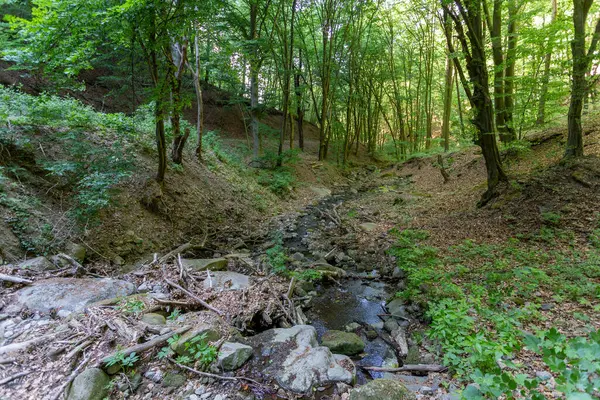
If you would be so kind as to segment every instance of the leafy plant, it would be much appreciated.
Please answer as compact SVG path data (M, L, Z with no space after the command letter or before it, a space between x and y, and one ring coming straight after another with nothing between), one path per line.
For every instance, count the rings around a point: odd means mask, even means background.
M109 368L114 365L119 365L123 369L132 368L139 359L139 355L138 357L135 351L126 356L125 353L119 350L114 354L107 359L106 364Z
M190 355L189 357L200 364L203 367L205 367L212 363L217 357L217 350L215 346L209 344L206 340L207 335L203 333L204 334L195 336L188 341L184 343L184 348Z
M119 304L117 308L121 311L125 313L139 315L145 308L145 304L143 301L136 299L123 299Z
M178 308L174 308L176 309L173 309L167 318L168 320L173 321L177 320L177 319L181 313L181 310Z

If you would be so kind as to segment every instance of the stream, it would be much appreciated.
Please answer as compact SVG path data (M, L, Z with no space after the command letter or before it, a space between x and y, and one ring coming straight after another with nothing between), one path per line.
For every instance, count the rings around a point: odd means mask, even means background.
M370 366L396 366L398 361L392 347L374 333L383 330L384 323L380 315L385 313L384 304L396 290L387 283L377 278L378 270L369 271L346 254L350 248L359 249L356 239L352 240L354 234L341 224L336 224L334 220L338 216L335 210L344 202L356 197L358 193L350 194L327 196L314 205L308 206L301 214L281 222L279 230L283 238L283 245L294 260L302 260L304 266L317 262L323 262L324 257L329 264L340 267L356 276L362 275L370 279L344 278L336 282L325 281L315 285L316 297L311 301L310 308L305 311L311 325L315 327L319 341L327 330L351 330L346 328L351 324L361 325L356 331L365 343L365 349L361 354L352 358L357 365ZM380 372L365 372L362 368L357 368L357 384L364 384L368 379L381 378L384 374ZM334 248L327 252L327 245ZM373 268L372 264L365 267Z

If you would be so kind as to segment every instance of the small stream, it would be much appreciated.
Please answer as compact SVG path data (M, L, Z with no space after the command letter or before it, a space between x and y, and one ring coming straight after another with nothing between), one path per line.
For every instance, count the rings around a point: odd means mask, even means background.
M328 282L319 283L316 287L317 296L311 301L311 308L306 311L310 324L316 328L319 341L327 330L344 330L348 324L357 323L364 327L357 331L366 344L364 352L353 359L357 365L376 366L397 362L394 350L380 338L368 339L365 333L366 329L378 331L383 329L383 322L379 315L385 312L383 306L385 302L395 290L383 282L372 279L355 279L347 278L336 283ZM311 245L313 241L323 241L323 237L338 236L346 233L346 228L333 226L329 218L323 215L332 211L333 207L357 195L356 194L328 196L316 204L307 207L301 215L286 227L283 237L283 243L289 254L301 253L308 262L318 261L314 255ZM381 378L384 374L377 372L371 372L366 376L363 369L357 368L357 383L364 384L368 379ZM352 272L350 264L336 265Z

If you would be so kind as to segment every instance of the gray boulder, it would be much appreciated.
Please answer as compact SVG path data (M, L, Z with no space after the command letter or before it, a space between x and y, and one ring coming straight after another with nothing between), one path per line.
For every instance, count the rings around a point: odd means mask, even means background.
M204 288L207 289L212 288L218 290L240 290L246 288L250 286L250 281L248 276L239 273L226 271L218 271L210 274L210 278L204 279Z
M404 318L408 318L409 314L407 311L403 300L399 299L395 299L393 300L387 304L387 308L390 314L394 316Z
M165 325L166 323L166 319L163 315L155 313L147 313L142 316L141 320L145 323L149 324L150 325Z
M49 270L57 269L57 267L49 260L45 257L41 256L42 257L38 257L26 260L18 264L18 268L22 269L37 272L41 272Z
M221 347L217 358L219 367L226 371L231 371L239 368L250 358L253 352L253 347L239 343L225 342Z
M365 344L361 338L353 332L349 332L330 330L325 333L322 338L322 345L328 348L333 352L348 355L354 355L364 351Z
M415 400L416 396L401 383L399 381L387 379L376 379L362 386L352 389L350 392L349 400Z
M86 255L86 248L82 245L71 242L68 242L65 247L65 253L74 259L78 262L82 264L85 259Z
M221 271L226 269L229 261L225 258L215 258L213 259L182 259L182 263L184 267L188 268L195 271L202 271L206 270L215 271Z
M108 396L108 385L110 381L109 377L105 372L98 368L88 368L81 373L73 380L66 400L101 400Z
M306 325L298 325L291 328L284 329L280 328L269 330L248 339L254 350L254 362L257 368L262 368L263 373L274 378L282 388L299 393L307 393L314 387L322 386L328 383L344 382L349 384L353 382L355 377L355 365L347 356L332 354L328 348L318 345L316 331L314 327Z
M63 314L81 311L91 304L102 300L131 295L135 290L135 286L129 282L105 278L101 279L89 278L55 278L36 282L30 286L19 290L12 297L12 301L6 309L8 313L18 312L24 308L42 312L48 312L52 309L62 310Z

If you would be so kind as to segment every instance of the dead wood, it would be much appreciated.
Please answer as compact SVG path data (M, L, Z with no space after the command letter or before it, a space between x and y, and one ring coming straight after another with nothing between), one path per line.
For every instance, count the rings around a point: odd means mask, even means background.
M375 367L362 367L363 369L372 371L381 372L404 372L408 371L421 372L443 372L447 370L447 367L437 364L407 364L397 368Z
M126 357L134 352L137 354L141 353L156 346L161 345L174 335L181 334L186 332L192 327L188 326L183 327L175 330L163 335L157 337L147 342L135 345L127 348L119 352L121 354ZM110 360L114 358L115 354L106 357L99 361L96 366L100 367L104 367Z
M23 371L18 373L7 377L1 380L0 381L0 385L3 385L8 383L14 380L27 375L34 371Z
M15 343L10 344L2 347L0 347L0 355L9 353L17 351L23 351L32 346L38 345L45 342L49 341L55 338L59 333L53 333L46 335L42 336L29 340L23 342Z
M165 282L169 285L181 291L198 302L200 304L206 308L216 313L221 316L223 316L224 312L210 305L203 300L201 298L184 288L174 282L170 281L169 279L165 279Z
M173 358L168 358L168 360L180 368L187 370L201 376L217 379L223 380L236 381L242 380L250 383L259 387L264 387L264 385L250 378L244 377L238 377L236 376L232 377L228 377L210 373L197 370L179 363L177 363Z
M33 281L23 278L17 276L11 275L0 274L0 280L15 283L25 284L29 284L33 283Z

